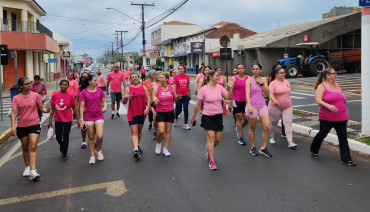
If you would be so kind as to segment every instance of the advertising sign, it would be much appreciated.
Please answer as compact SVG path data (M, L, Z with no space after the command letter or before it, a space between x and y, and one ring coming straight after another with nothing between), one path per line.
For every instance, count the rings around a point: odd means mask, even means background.
M62 59L70 59L71 53L68 51L63 51L62 54Z
M90 58L89 57L85 57L84 63L87 64L91 63L90 62Z
M212 52L212 57L220 57L220 52L218 51L216 52Z
M359 2L359 6L362 7L370 7L370 0L360 0Z
M191 48L191 53L203 53L203 42L191 42L191 46L190 50Z
M309 42L309 35L308 34L304 34L303 37L303 42Z
M176 57L180 56L184 56L187 55L186 50L186 43L183 43L176 45L174 49L174 56Z

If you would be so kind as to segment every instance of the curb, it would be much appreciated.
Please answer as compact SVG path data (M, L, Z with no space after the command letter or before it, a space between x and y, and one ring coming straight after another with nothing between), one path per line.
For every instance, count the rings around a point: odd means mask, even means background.
M1 144L8 139L11 135L11 128L10 128L4 132L0 135L0 144Z

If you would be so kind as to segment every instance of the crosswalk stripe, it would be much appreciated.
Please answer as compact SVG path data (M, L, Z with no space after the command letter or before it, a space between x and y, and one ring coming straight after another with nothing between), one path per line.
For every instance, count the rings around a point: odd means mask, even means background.
M295 91L291 91L291 94L301 95L306 96L315 96L315 94L311 93L304 93Z
M304 97L300 97L292 95L291 94L291 99L307 99Z

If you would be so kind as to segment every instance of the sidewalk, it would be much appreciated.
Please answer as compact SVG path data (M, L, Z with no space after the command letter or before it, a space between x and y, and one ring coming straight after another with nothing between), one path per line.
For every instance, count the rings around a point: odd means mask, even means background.
M5 120L1 121L0 122L0 134L1 132L0 139L0 144L10 137L11 133L11 118L12 117L8 116L8 110L10 109L4 109L3 119ZM47 82L45 83L47 88L49 98L51 97L52 93L54 93L56 90L56 81L51 81L53 82ZM3 98L4 102L6 100L10 101L10 94L9 90L5 90L7 91L3 91Z

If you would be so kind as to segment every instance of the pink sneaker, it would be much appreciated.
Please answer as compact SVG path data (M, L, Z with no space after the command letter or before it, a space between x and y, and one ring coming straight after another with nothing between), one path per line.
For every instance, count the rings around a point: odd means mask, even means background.
M104 157L102 153L102 151L101 149L98 153L95 149L95 153L97 154L97 159L100 161L104 160Z
M89 162L89 164L95 164L95 156L91 156Z
M217 170L218 169L217 166L214 161L210 161L209 164L209 168L212 170Z

